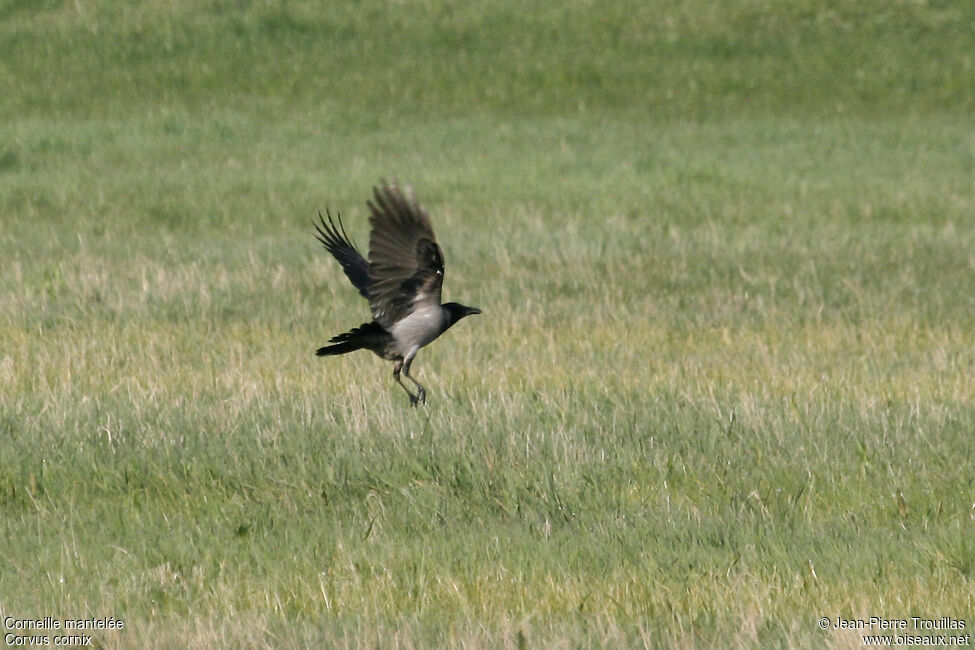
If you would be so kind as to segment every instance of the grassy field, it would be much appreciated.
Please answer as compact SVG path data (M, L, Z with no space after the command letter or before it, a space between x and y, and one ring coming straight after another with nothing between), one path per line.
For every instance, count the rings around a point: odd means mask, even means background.
M904 618L917 617L975 621L975 4L960 0L519 3L240 1L0 0L0 610L7 635L13 619L116 617L125 629L88 631L101 647L861 647L861 633L820 629L819 618ZM444 297L483 308L419 355L413 370L430 391L426 408L410 409L387 364L366 353L319 360L312 351L331 336L367 319L369 310L313 237L310 219L326 207L339 211L360 247L367 241L366 197L382 176L410 181L430 212L448 263Z

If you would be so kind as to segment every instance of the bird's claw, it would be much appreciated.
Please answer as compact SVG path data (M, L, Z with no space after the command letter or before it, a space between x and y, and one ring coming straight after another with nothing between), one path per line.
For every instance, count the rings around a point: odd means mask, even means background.
M418 398L424 405L426 402L426 390L421 387L418 391Z
M426 400L426 391L423 389L421 387L416 395L410 393L410 407L416 407L420 403L425 404Z

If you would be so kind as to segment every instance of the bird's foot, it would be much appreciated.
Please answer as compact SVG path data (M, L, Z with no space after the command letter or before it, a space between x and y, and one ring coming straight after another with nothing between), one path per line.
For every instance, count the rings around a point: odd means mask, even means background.
M409 394L410 398L410 407L416 407L420 403L425 404L426 400L426 392L423 388L419 388L418 393L415 395L411 393Z

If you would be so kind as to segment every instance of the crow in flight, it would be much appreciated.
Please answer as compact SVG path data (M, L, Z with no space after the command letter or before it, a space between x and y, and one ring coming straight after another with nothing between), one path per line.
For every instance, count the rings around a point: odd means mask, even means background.
M404 194L397 185L382 181L374 190L373 200L367 202L370 212L369 260L365 259L347 236L339 214L337 227L327 210L328 222L319 214L321 225L315 224L317 238L338 261L352 284L370 304L373 320L336 336L315 352L319 356L338 355L361 349L369 350L384 359L394 362L393 377L408 394L411 406L426 401L426 390L410 373L411 365L419 349L430 343L465 316L482 313L479 309L452 302L440 304L444 269L443 258L426 211L416 200L411 187L407 186ZM400 380L401 371L418 388L415 394Z

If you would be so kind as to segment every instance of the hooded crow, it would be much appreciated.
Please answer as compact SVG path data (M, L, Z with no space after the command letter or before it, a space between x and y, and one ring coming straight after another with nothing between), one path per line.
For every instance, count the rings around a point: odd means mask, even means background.
M406 186L405 194L397 185L382 181L373 191L373 200L367 202L370 212L369 261L364 258L347 235L339 214L337 227L327 210L328 222L319 214L321 225L315 224L317 238L336 259L353 285L370 304L373 320L336 336L315 352L319 356L338 355L361 349L369 350L384 359L394 362L393 377L409 396L411 407L426 400L426 390L410 373L411 365L419 349L430 343L465 316L482 313L479 309L452 302L440 304L444 269L443 257L435 238L427 212L416 200L411 187ZM401 371L418 388L415 394L400 380Z

